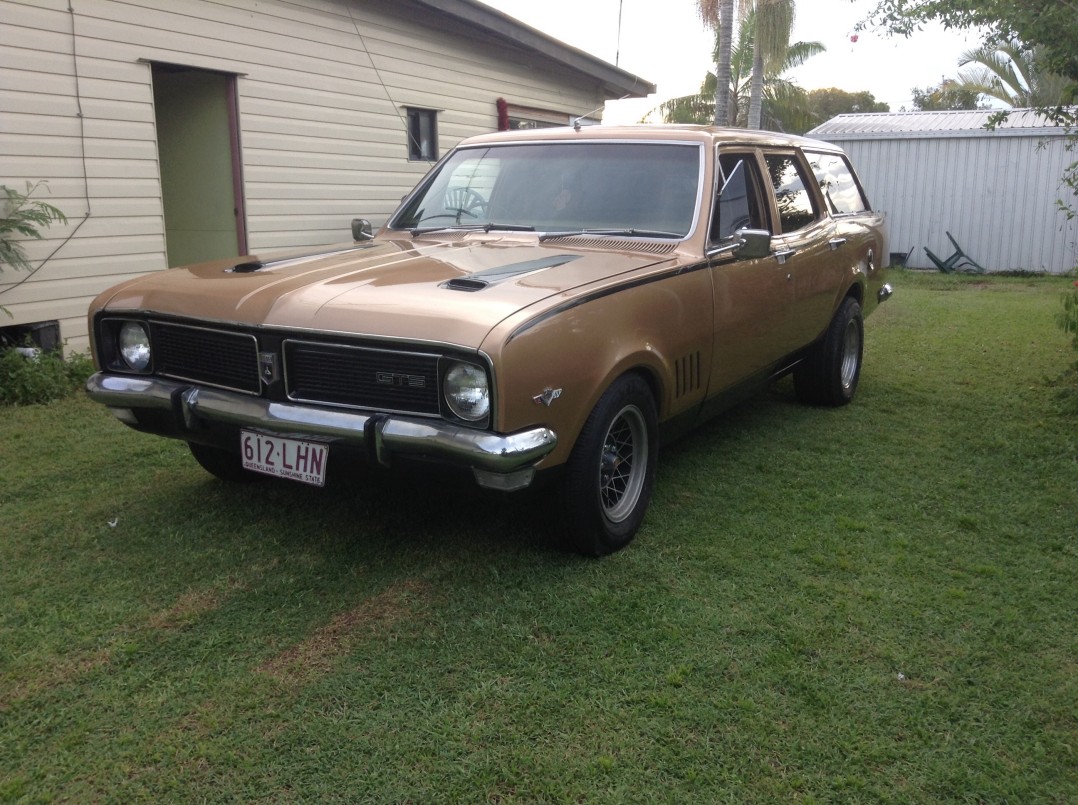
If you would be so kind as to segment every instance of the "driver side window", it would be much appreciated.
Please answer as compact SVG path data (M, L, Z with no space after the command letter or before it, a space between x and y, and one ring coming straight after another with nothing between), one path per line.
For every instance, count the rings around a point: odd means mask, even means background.
M733 237L739 229L770 229L762 199L760 177L756 160L751 153L723 153L719 157L718 197L714 206L710 232L709 245L716 246Z

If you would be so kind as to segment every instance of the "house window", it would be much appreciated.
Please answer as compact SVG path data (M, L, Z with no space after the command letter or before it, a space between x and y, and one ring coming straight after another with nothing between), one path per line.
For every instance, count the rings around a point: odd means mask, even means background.
M438 158L437 135L437 111L428 109L406 108L407 115L409 160L435 162Z
M577 118L569 113L550 110L526 107L509 104L507 108L507 122L509 130L515 130L534 129L572 125ZM585 115L579 118L582 125L594 125L600 122Z

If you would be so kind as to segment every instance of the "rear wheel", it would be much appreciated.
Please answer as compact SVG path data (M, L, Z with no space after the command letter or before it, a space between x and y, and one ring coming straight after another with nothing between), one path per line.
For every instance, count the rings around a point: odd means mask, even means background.
M642 522L653 491L658 448L656 407L649 385L637 375L627 375L616 381L602 396L585 423L566 465L563 494L565 531L572 547L580 553L591 556L600 556L619 550L631 542Z
M201 467L216 477L229 482L248 483L261 480L262 476L256 473L243 469L240 455L220 448L192 442L188 442L188 446L192 454Z
M835 315L823 339L812 347L805 359L794 370L795 391L802 402L815 405L841 406L850 402L856 392L862 364L864 335L862 310L856 299L847 297Z

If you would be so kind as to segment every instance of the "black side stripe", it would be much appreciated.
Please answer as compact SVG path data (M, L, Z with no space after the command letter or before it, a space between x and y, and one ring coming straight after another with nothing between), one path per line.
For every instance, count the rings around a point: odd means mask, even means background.
M710 268L712 263L706 260L699 263L674 268L651 276L628 282L618 286L590 293L564 303L553 308L520 325L511 333L506 342L508 343L529 330L550 319L567 311L591 302L608 297L621 292L630 290L683 275Z

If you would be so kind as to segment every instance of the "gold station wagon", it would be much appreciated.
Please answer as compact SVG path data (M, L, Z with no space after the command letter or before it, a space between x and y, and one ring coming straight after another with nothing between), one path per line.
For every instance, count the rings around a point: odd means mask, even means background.
M375 238L367 221L353 221L353 242L311 253L218 261L156 273L116 286L96 299L89 312L96 366L87 393L137 430L185 440L203 468L227 481L271 475L320 486L339 460L361 457L384 466L416 459L459 466L486 489L515 492L542 478L557 480L565 530L578 551L597 556L626 546L642 523L654 487L659 438L683 432L773 378L792 371L799 399L816 405L844 405L855 394L862 364L863 318L892 293L883 272L887 253L882 215L872 211L853 170L840 149L812 140L722 128L641 126L562 129L484 135L463 141L431 170Z

